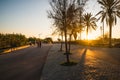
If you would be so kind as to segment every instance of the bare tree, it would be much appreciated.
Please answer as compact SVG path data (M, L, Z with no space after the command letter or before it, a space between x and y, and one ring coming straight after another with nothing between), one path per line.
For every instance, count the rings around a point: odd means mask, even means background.
M62 27L64 34L65 40L65 44L66 58L68 64L70 62L69 58L68 49L67 45L68 47L67 42L68 42L67 39L67 18L66 20L67 16L67 11L66 11L68 7L69 1L70 0L52 0L50 3L50 7L51 5L52 11L51 9L48 13L49 16L47 17L51 18L56 22L54 23L58 22L59 24L59 22L64 26L61 26L57 25L58 28Z

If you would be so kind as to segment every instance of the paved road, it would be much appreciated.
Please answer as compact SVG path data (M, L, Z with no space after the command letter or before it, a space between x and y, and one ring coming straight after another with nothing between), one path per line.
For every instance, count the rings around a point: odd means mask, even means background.
M21 50L15 51L9 54L0 55L0 80L40 80L41 73L46 59L48 52L51 46L52 45L43 45L42 48L39 48L34 46Z

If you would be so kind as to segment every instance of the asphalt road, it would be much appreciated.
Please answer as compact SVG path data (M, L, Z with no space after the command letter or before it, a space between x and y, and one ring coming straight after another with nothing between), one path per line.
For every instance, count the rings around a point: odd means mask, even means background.
M0 80L40 80L40 78L42 71L44 65L47 57L48 52L51 46L52 45L48 45L46 44L41 47L43 48L39 48L35 46L34 46L24 49L15 51L9 54L6 54L0 55Z

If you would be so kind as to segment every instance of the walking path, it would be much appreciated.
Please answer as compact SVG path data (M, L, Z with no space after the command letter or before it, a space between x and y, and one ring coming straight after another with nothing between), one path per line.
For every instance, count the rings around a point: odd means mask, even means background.
M120 80L120 48L110 48L112 49L106 48L100 48L88 47L73 45L72 46L71 52L74 54L70 55L70 60L72 60L78 62L78 64L74 66L62 66L60 65L61 63L66 61L66 58L64 54L63 56L64 50L63 52L59 52L60 45L55 43L49 52L46 63L43 70L42 76L40 80Z

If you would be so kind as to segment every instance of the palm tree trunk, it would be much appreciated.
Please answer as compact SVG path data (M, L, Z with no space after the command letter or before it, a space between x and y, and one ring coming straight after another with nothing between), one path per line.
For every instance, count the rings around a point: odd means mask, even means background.
M87 42L88 40L88 29L87 27L86 36Z
M88 41L88 25L87 28L86 34L87 40L87 46L89 44Z
M103 44L104 42L104 20L103 22Z
M109 28L109 48L113 47L112 46L112 27L110 23Z

